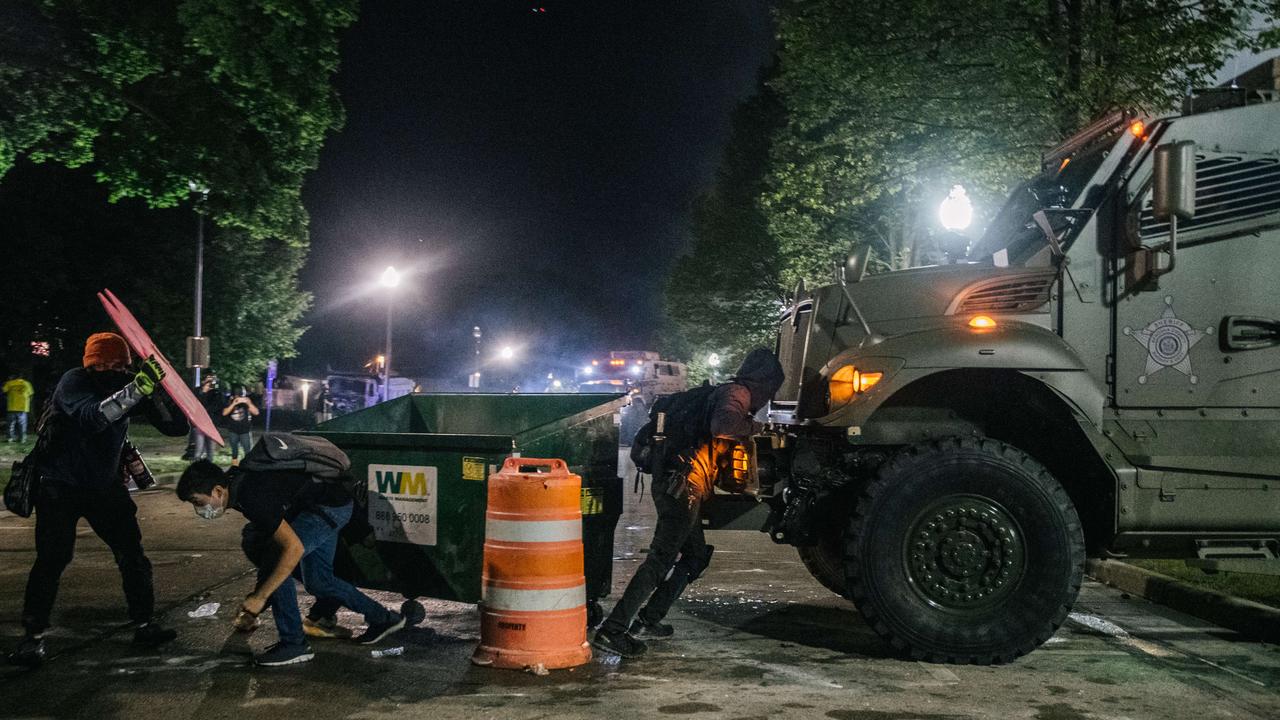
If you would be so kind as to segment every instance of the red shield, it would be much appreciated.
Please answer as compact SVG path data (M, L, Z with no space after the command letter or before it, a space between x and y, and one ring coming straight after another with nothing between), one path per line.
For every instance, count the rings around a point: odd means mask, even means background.
M179 374L155 344L133 315L110 290L105 289L97 296L135 354L140 358L155 357L165 372L162 382L163 388L193 426L220 446L225 444L222 437L205 409Z

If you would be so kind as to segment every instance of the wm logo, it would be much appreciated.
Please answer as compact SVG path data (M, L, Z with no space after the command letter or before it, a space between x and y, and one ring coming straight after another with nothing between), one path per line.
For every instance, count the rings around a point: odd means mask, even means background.
M385 471L375 471L375 476L378 494L415 495L423 496L427 495L428 489L426 474L422 472L413 472L397 470L389 470Z

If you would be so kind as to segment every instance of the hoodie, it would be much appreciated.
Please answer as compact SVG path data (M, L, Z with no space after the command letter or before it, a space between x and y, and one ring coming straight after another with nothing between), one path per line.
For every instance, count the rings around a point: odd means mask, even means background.
M734 446L749 439L755 430L753 416L769 401L782 385L784 377L783 369L775 355L767 349L757 348L750 352L730 382L720 385L712 396L710 422L712 440L694 452L688 479L693 489L705 499L710 496L719 469L730 464Z

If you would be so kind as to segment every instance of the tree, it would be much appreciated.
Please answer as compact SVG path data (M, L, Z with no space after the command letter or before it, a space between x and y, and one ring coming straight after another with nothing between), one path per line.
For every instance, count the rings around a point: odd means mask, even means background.
M696 200L692 215L692 243L689 252L678 259L666 289L665 304L672 326L665 351L690 360L691 380L699 381L711 375L705 359L713 352L724 358L721 369L737 362L752 348L761 344L771 346L776 318L787 291L779 282L777 245L767 231L766 222L757 201L764 188L770 140L781 124L781 107L769 87L762 83L760 91L735 111L731 132L713 187Z
M16 0L0 5L0 178L23 156L35 162L91 168L112 202L135 198L158 210L196 201L192 189L209 189L198 209L213 221L209 285L211 329L244 328L243 318L261 317L265 306L276 310L264 332L214 339L215 351L229 353L217 362L244 368L272 356L288 356L300 331L295 324L308 298L298 290L296 274L307 248L307 216L300 199L305 174L315 167L324 137L342 124L342 108L329 81L338 64L337 33L355 19L356 0L179 0L175 2L63 0ZM160 267L151 286L166 291L169 306L185 301L188 292L171 283L172 266ZM234 292L246 271L258 276L252 292ZM161 258L169 252L158 241L138 252ZM167 352L180 350L168 333L158 333L168 339ZM145 263L134 263L129 272L146 274Z

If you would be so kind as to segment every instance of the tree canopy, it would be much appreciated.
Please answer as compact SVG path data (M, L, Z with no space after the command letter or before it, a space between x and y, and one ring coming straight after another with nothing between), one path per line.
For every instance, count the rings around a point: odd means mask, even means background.
M164 3L141 0L16 0L0 5L0 178L20 160L90 168L113 202L134 198L157 210L187 204L211 219L207 285L214 360L246 379L258 375L267 357L288 356L301 330L296 325L309 300L297 287L297 272L305 258L308 239L301 190L307 172L314 168L325 136L341 126L344 114L330 80L338 65L338 32L355 20L357 0L180 0ZM155 286L169 292L169 304L184 303L191 285L174 282L172 268L136 262L130 272L154 275ZM162 242L192 243L190 234L141 242L138 257L171 255ZM183 331L159 333L162 348L177 353ZM39 241L35 233L19 242Z

